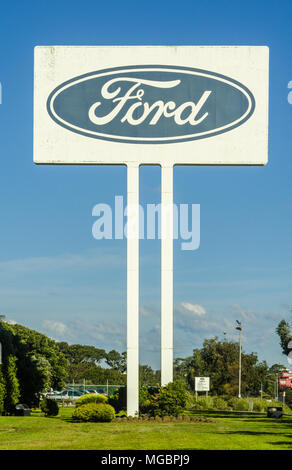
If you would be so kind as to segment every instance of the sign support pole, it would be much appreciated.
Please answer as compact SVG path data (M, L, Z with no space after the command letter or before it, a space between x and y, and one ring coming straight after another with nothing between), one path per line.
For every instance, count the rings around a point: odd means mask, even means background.
M162 165L161 170L161 385L167 385L169 382L173 382L173 165Z
M134 163L127 164L127 416L134 416L138 414L139 410L139 165Z

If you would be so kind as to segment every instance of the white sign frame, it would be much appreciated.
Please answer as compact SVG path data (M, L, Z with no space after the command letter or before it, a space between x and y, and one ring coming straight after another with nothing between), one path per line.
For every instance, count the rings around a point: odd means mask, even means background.
M169 167L176 164L191 165L263 165L267 164L268 146L268 73L269 49L265 46L93 46L36 46L35 50L34 135L34 162L39 164L156 164ZM255 97L255 109L251 117L241 125L224 133L206 138L171 144L139 144L111 142L83 136L58 125L49 115L47 109L48 98L55 88L72 79L94 71L106 70L116 67L142 66L151 64L159 64L163 66L188 67L219 74L243 84Z
M208 377L195 377L195 391L198 392L209 392L210 390L210 378Z

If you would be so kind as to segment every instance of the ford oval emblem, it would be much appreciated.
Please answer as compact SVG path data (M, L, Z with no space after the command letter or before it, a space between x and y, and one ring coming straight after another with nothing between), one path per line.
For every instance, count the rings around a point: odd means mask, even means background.
M179 66L139 65L106 69L79 76L63 83L53 90L47 101L47 110L53 120L58 124L73 132L93 138L126 143L163 144L207 138L229 131L241 125L251 117L255 108L255 98L247 87L232 78L210 71Z

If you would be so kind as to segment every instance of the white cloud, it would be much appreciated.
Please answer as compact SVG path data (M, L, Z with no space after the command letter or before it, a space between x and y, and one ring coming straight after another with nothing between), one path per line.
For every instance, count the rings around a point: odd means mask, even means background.
M239 313L245 321L255 321L256 319L256 317L253 312L249 309L245 309L241 307L241 306L237 304L233 304L231 307L232 311L235 313Z
M14 320L8 320L5 322L11 325L17 325L18 323Z
M202 305L198 304L194 304L186 302L181 302L178 307L178 309L181 313L185 313L189 312L197 316L202 316L206 314L206 310Z
M45 256L41 257L34 257L18 259L14 259L6 261L0 261L0 276L10 274L18 274L43 271L53 271L67 269L85 269L98 267L122 265L123 263L123 257L117 253L107 252L104 250L90 250L81 254L73 254L71 253L58 255L49 257Z
M118 322L113 321L103 322L98 322L82 319L84 320L72 320L65 324L65 323L49 320L43 320L42 327L45 333L52 333L57 341L61 339L71 344L73 343L94 345L97 347L107 349L125 349L126 336L121 324Z
M44 329L49 331L53 333L58 336L64 336L64 334L66 334L68 329L66 325L64 323L55 321L48 320L44 320L42 324L42 326Z
M152 314L151 313L148 309L144 307L140 307L140 314L144 317L148 317Z

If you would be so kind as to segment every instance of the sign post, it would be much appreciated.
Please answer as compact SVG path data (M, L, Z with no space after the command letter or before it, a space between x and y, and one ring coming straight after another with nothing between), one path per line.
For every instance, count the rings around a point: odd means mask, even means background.
M162 165L161 170L161 385L166 385L173 380L173 167Z
M130 416L135 416L139 408L139 166L129 164L127 168L127 263L127 414Z
M268 48L263 46L63 46L36 46L35 51L34 117L34 163L40 164L127 164L127 195L128 199L127 218L127 413L133 416L138 413L139 339L139 165L148 164L161 165L161 384L165 385L173 380L173 165L266 165L268 157Z

